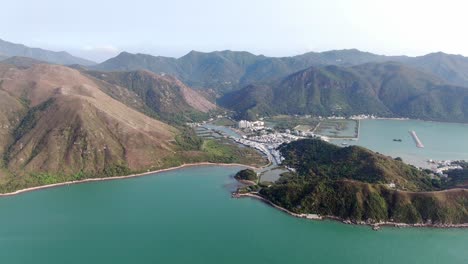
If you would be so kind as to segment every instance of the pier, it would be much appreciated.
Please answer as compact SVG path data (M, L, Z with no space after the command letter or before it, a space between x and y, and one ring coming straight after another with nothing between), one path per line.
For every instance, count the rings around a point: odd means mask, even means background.
M409 131L409 132L413 138L415 142L417 147L420 148L424 148L424 146L420 139L418 137L415 131Z

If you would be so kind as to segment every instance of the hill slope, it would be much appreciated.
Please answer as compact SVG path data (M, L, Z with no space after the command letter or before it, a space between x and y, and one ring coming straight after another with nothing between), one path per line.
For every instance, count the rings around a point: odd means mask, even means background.
M201 117L210 111L218 109L215 105L209 101L204 97L175 78L168 75L161 76L148 71L140 71L129 72L99 72L87 71L86 73L113 86L105 90L115 97L122 101L130 103L139 102L152 113L170 122L180 120L185 122L192 121L197 121L197 116ZM118 90L121 86L128 91Z
M22 68L27 68L37 64L47 64L47 62L42 61L27 57L26 57L12 56L14 57L9 57L0 62L3 64L8 64L16 66Z
M31 48L21 44L17 44L5 41L0 39L0 55L8 57L13 57L15 56L32 58L34 59L51 63L67 65L74 64L79 64L87 66L97 64L91 61L73 56L66 52L56 52L42 49L38 48Z
M468 88L447 85L437 77L397 63L369 63L352 67L327 66L323 67L312 67L289 76L268 86L252 85L225 95L220 101L221 105L239 112L242 118L254 118L258 115L267 115L272 113L283 114L349 115L358 114L373 114L390 117L397 116L435 120L468 122Z
M291 57L268 57L261 55L254 55L247 52L225 51L218 51L206 53L193 51L180 58L157 57L143 54L132 54L124 52L114 58L95 66L94 69L110 71L121 70L138 70L145 69L157 73L167 73L175 76L191 86L205 88L213 88L222 92L234 90L250 84L264 84L284 77L295 72L314 66L325 66L329 65L344 66L354 66L369 63L398 62L436 76L447 83L463 86L468 86L468 58L462 56L439 53L435 53L417 57L397 56L388 56L378 55L353 49L347 50L336 50L324 52L311 52Z
M455 224L468 223L468 191L459 189L453 190L439 191L430 175L411 166L382 155L360 147L351 147L341 148L319 140L300 140L281 147L281 151L285 158L286 165L297 169L297 173L282 177L278 183L270 187L261 189L260 194L274 203L296 213L311 213L348 219L357 222L364 221L368 223L385 222L439 224ZM390 183L395 183L396 189L388 187Z
M462 86L468 86L468 58L460 55L455 55L440 52L436 53L433 53L413 58L410 60L406 61L407 65L411 66L435 75L449 83Z
M157 73L167 73L175 76L191 86L206 88L214 88L220 91L228 91L248 84L268 82L314 65L354 65L374 61L390 60L390 57L376 55L356 50L343 50L320 53L312 52L297 56L277 58L243 52L225 50L206 53L193 51L178 59L140 54L132 54L124 52L114 58L93 67L93 69L112 71L119 70L138 70L145 69Z
M24 114L11 131L11 135L4 159L9 170L16 173L45 171L53 173L71 173L82 171L97 173L102 172L105 168L120 165L135 169L141 169L155 164L171 152L176 129L129 108L102 92L94 81L76 71L66 67L40 64L27 69L20 69L5 65L0 65L0 74L1 90L7 93L22 104L15 112L23 112ZM2 105L1 113L9 113L10 109Z
M159 117L168 114L187 116L185 110L201 114L211 109L214 105L172 77L159 76L146 72L131 72L109 73L99 79L87 72L63 66L46 64L34 64L24 67L0 63L0 167L0 192L7 192L29 187L87 178L112 176L170 167L192 162L216 162L257 164L264 159L254 150L238 147L222 140L202 140L189 128L179 125L175 127L155 118L152 114ZM155 101L144 99L149 93ZM92 72L96 76L102 73Z

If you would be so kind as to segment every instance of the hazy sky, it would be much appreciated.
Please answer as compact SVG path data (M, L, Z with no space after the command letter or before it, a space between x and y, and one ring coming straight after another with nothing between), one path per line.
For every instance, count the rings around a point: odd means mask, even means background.
M431 52L440 51L468 56L468 33L467 23L468 1L458 0L433 1L429 0L245 0L224 1L220 0L126 0L81 0L77 1L55 0L6 0L1 3L0 38L8 41L55 50L65 50L75 55L99 61L115 55L122 51L136 52L179 57L192 50L207 51L230 49L235 50L245 50L258 54L273 56L287 56L312 51L353 48L387 55L420 55Z

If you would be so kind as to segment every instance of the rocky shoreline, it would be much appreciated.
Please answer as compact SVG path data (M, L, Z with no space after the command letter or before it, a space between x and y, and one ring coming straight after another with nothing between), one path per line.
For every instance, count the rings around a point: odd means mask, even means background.
M354 221L347 219L343 219L339 217L333 216L324 216L316 214L298 214L290 211L285 208L279 206L270 201L255 193L233 193L233 197L237 198L248 197L252 198L257 199L275 208L292 216L299 218L303 218L311 220L331 220L340 222L345 224L354 225L364 225L372 227L372 229L376 231L383 227L393 227L402 228L415 227L422 228L420 227L431 228L438 228L442 229L449 228L468 228L468 223L458 224L450 224L428 223L417 223L413 224L393 222L389 221L384 222L366 221Z

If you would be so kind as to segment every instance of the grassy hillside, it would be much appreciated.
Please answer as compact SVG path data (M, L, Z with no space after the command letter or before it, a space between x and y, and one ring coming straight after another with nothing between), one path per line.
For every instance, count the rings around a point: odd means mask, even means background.
M295 168L297 172L282 176L278 182L272 186L261 189L260 194L274 203L298 213L313 213L334 216L355 221L366 221L371 222L388 221L410 223L428 223L449 224L464 223L468 222L468 191L459 189L449 190L439 190L440 186L427 173L404 163L359 147L351 147L341 148L319 140L301 140L282 146L281 151L285 158L285 165ZM394 183L396 187L390 187L389 183Z
M397 63L371 63L348 68L335 66L314 67L293 74L268 86L251 85L234 92L229 93L219 100L222 105L238 112L241 118L252 118L274 114L310 114L326 116L337 115L371 114L388 117L405 117L432 120L468 122L468 88L448 85L435 76L409 68Z
M193 90L175 78L167 75L161 76L148 71L118 72L97 72L89 71L85 73L112 85L103 85L107 93L119 100L124 102L130 106L160 118L168 122L178 124L183 124L187 122L199 121L201 119L207 119L209 111L215 111L217 107L196 91Z
M221 92L228 92L252 84L266 84L283 78L295 72L303 70L313 66L321 66L333 65L347 67L371 63L398 62L410 67L432 74L447 83L462 86L468 86L468 58L458 55L445 54L440 52L417 57L397 56L386 56L378 55L353 49L347 50L336 50L324 52L311 52L291 57L282 57L278 58L252 54L247 52L225 51L218 51L205 53L193 51L180 58L157 57L143 54L132 54L125 52L94 67L94 69L110 71L124 71L145 69L159 74L164 73L175 76L191 86L204 89L214 89Z

